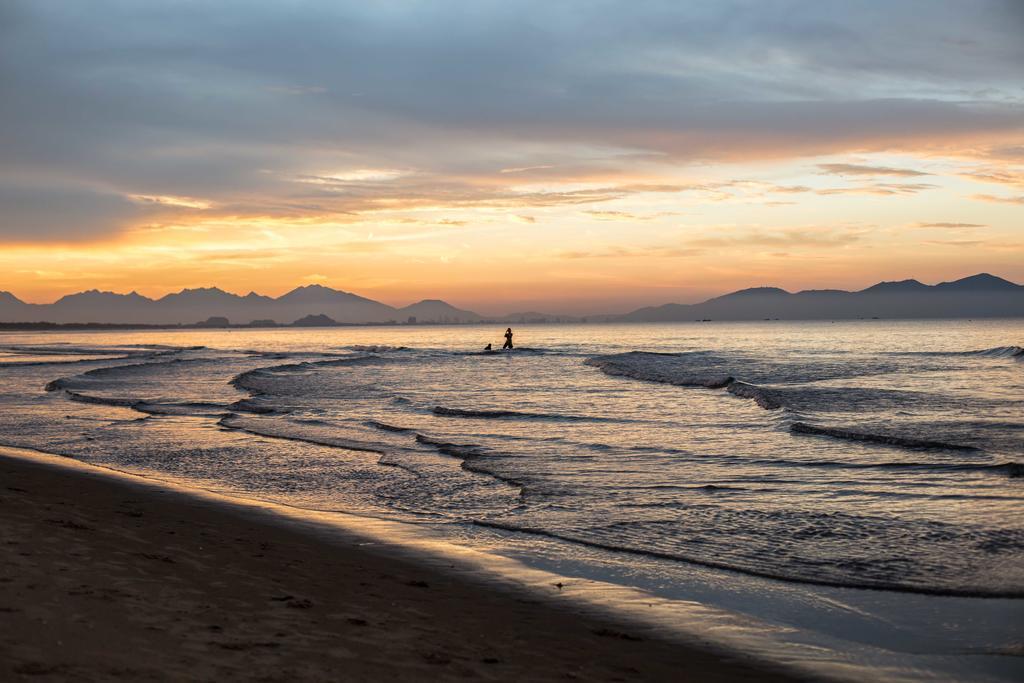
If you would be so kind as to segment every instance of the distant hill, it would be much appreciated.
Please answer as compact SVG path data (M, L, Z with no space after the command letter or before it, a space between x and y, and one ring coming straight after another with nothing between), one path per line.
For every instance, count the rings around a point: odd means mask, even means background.
M0 316L6 315L27 315L30 309L30 305L23 302L19 299L9 292L4 291L0 291Z
M268 311L260 317L286 321L294 320L302 316L323 314L340 323L355 323L396 321L400 318L395 308L373 300L350 293L318 285L311 285L297 288L274 300L272 304L262 309Z
M820 319L893 318L967 318L1024 316L1024 287L993 275L983 273L951 282L930 286L913 279L894 282L883 282L856 292L837 290L811 290L794 293L771 287L748 289L717 297L698 304L670 304L643 308L618 317L619 321L634 322L690 321L695 320Z
M67 295L52 304L26 304L9 292L0 292L0 322L28 322L171 325L190 324L215 318L226 318L234 325L244 325L256 320L259 326L269 326L274 320L284 325L305 318L313 319L320 315L334 324L406 322L412 316L417 322L462 323L483 321L484 317L471 311L460 309L440 300L425 300L400 309L354 294L318 285L310 285L297 288L277 298L260 295L254 292L241 296L216 288L185 289L154 300L134 292L126 294L93 290Z
M483 321L483 316L468 310L459 309L443 301L435 299L426 299L397 310L399 320L403 322L415 317L416 322L445 323L455 323L478 322Z
M1018 292L1022 289L1022 286L987 273L982 273L950 282L943 282L935 285L935 289L944 291L997 292L1001 291Z
M308 315L293 322L292 325L298 327L327 327L337 325L338 322L323 314L318 314L316 315Z
M94 290L68 295L51 304L25 304L8 292L0 292L0 322L110 323L125 324L189 324L212 318L227 318L232 324L246 324L252 321L281 321L286 323L308 316L323 314L340 323L360 323L398 321L399 314L396 308L357 295L316 285L298 288L276 299L251 292L243 297L217 288L184 289L155 300L135 293L123 294Z
M723 295L712 300L719 300L763 296L789 295L790 294L781 288L773 287L758 287L754 288L749 288Z
M35 319L57 322L132 322L147 323L159 321L152 308L153 301L134 292L123 294L94 290L64 296L48 307L41 306L32 308L39 311L40 316ZM210 316L194 316L192 320Z
M919 292L928 290L929 286L922 283L914 279L891 282L881 282L865 289L859 292L863 294L870 293L892 293Z
M514 324L564 322L644 322L710 320L905 318L1024 316L1024 287L991 274L984 273L931 286L915 280L882 282L857 292L838 290L810 290L793 293L772 286L738 290L697 304L671 304L642 308L624 315L592 315L585 317L526 312L497 316L483 316L436 299L426 299L399 309L355 294L317 285L301 286L275 299L252 292L242 297L217 288L186 289L154 300L134 292L126 294L93 290L68 295L51 304L28 304L8 292L0 292L0 323L118 324L123 325L195 325L197 321L226 320L233 325L271 326L305 320L304 324L408 323L477 323Z

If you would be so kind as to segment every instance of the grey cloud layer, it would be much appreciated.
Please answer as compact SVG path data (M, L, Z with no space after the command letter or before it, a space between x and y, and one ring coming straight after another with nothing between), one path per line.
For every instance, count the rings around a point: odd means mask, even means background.
M911 144L913 140L1022 128L1024 121L1018 72L1024 61L1024 13L1015 1L957 2L618 2L314 2L264 3L0 1L0 238L87 238L117 229L137 209L116 198L128 194L202 196L234 208L302 205L311 192L294 179L333 168L414 168L440 179L439 188L475 174L499 175L502 168L580 166L581 155L654 154L666 161L834 151L856 146ZM352 189L354 209L366 202L360 191ZM335 191L331 210L347 209Z

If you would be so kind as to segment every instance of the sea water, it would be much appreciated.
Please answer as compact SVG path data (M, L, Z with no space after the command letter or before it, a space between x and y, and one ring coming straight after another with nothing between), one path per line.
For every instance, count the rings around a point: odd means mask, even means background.
M37 449L127 471L171 477L187 484L319 511L337 510L419 524L429 533L560 572L629 585L658 596L717 604L828 647L855 662L884 661L887 653L917 657L907 668L885 664L890 674L1012 677L1021 668L1024 589L1024 321L1020 320L543 325L517 327L514 352L483 352L484 344L500 342L502 330L485 326L403 326L315 329L53 333L8 333L0 337L0 444Z

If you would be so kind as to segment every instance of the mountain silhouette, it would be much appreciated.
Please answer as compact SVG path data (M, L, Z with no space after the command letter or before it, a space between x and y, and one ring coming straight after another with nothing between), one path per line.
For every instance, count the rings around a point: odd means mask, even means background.
M710 300L711 301L735 298L742 297L759 296L788 295L789 293L781 288L773 287L756 287L736 291Z
M465 322L482 319L480 315L467 311L462 311L442 302L437 306L414 304L414 313L407 312L411 307L401 310L364 297L318 285L311 285L297 288L275 299L254 292L241 296L216 288L185 289L154 300L136 293L122 294L92 290L65 296L52 304L26 304L8 292L0 292L0 322L110 323L119 324L193 324L213 318L225 317L235 324L247 324L256 320L264 327L271 321L281 324L289 324L299 319L322 315L333 321L345 323L395 322L416 315L418 322Z
M1024 317L1024 287L987 273L983 273L954 281L931 286L912 279L893 282L882 282L856 292L840 290L810 290L794 293L771 287L747 289L711 299L699 304L671 304L642 308L617 318L626 322L659 322L696 320L821 319L894 318Z
M13 309L19 307L29 306L23 302L11 293L6 291L0 291L0 307L9 307Z
M126 294L94 290L67 295L50 304L26 304L11 293L0 291L0 323L70 323L192 325L225 318L234 324L290 324L296 321L351 324L407 322L413 317L417 323L518 322L578 321L577 317L530 312L489 317L458 308L438 299L426 299L399 309L352 293L310 284L274 298L251 292L243 297L214 287L187 289L154 300L134 292ZM912 279L879 283L857 292L829 289L791 293L776 287L754 287L730 293L696 304L669 304L642 308L623 315L587 316L591 321L652 322L707 320L811 319L1015 317L1024 316L1024 287L986 272L931 286Z
M915 279L907 279L907 280L888 282L880 282L859 292L863 294L917 292L928 290L929 286L922 283Z
M944 282L934 285L936 289L947 291L986 291L990 292L1005 291L1019 291L1022 286L987 273L981 273L950 282Z
M429 321L434 322L450 322L457 323L482 321L483 317L473 312L457 308L441 300L433 299L426 299L397 310L403 320L414 318L419 322Z
M323 314L338 322L349 323L397 321L401 316L394 307L350 293L315 284L296 288L276 299L262 316L287 323L299 317Z
M292 325L299 327L321 327L334 326L338 322L323 314L318 314L316 315L307 315L293 322Z

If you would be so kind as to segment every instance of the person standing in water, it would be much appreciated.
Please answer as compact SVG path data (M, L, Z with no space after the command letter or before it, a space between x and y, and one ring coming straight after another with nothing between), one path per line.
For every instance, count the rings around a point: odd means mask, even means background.
M508 327L504 335L505 342L502 349L514 349L512 340L513 338L513 334L512 329Z

